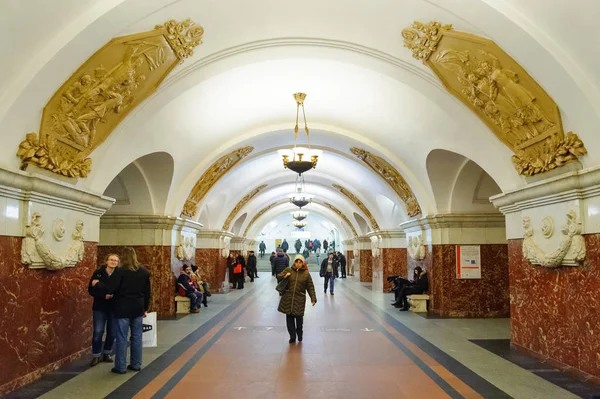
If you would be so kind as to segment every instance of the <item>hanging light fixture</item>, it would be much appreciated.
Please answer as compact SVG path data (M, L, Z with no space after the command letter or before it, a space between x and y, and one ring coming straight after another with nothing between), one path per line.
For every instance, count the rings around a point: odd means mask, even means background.
M289 195L290 202L300 208L307 205L312 202L312 199L314 196L305 192L305 184L303 175L297 175L295 183L295 192Z
M278 150L278 153L282 156L284 168L289 169L301 175L305 172L311 169L316 168L318 159L322 152L321 150L315 150L310 148L309 130L307 124L304 107L304 101L306 97L306 93L294 93L294 98L297 104L296 124L294 130L294 147L291 149L286 149ZM302 107L304 123L304 128L307 138L307 147L297 147L297 140L299 132L299 108Z
M304 221L294 221L292 224L297 228L301 229L305 227L308 223Z
M308 212L299 210L297 211L291 212L292 217L296 220L301 221L307 218L308 214Z

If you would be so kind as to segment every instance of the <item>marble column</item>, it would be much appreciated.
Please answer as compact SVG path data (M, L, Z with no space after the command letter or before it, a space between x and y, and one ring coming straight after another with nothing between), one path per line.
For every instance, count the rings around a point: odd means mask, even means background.
M167 318L175 315L175 283L183 264L194 264L195 260L196 234L202 226L198 223L190 220L175 217L148 215L117 215L105 214L100 221L100 238L98 253L101 260L109 253L115 253L119 255L124 247L131 247L135 249L138 261L146 267L150 273L152 292L150 310L157 312L159 318Z
M508 193L492 197L493 203L506 215L509 265L511 308L511 341L513 346L543 359L549 364L597 381L600 376L600 255L600 170L589 168L538 181L533 185ZM566 254L558 248L568 248Z
M448 214L442 215L428 216L401 224L408 237L407 253L409 258L408 267L409 277L412 281L414 268L419 265L427 272L429 280L429 311L442 316L461 317L505 317L509 316L508 259L508 251L505 235L505 222L502 214ZM457 276L457 265L456 248L463 245L473 245L480 248L481 278L475 279L462 279Z
M212 230L201 230L197 233L196 248L196 261L200 271L202 278L209 282L212 293L225 293L229 291L229 284L226 280L227 276L226 263L226 259L231 251L231 241L234 236L231 232Z
M97 266L97 250L99 217L112 205L113 200L98 194L74 188L70 183L40 174L0 169L0 300L3 310L0 325L0 396L12 391L39 378L44 374L72 361L89 352L92 332L91 308L93 300L87 291L88 282ZM37 245L28 245L33 242L32 233L37 237L37 244L45 246L55 257L52 262L37 250ZM78 248L76 257L69 257L69 248Z
M373 289L377 291L389 292L392 286L387 280L388 276L396 275L407 276L407 270L406 235L403 230L387 230L385 231L377 231L367 234L371 241L373 260L373 266L372 270L373 276Z
M357 261L359 278L360 282L372 282L372 271L373 263L371 245L371 241L368 237L364 236L365 237L356 237L356 247L358 250L358 263Z

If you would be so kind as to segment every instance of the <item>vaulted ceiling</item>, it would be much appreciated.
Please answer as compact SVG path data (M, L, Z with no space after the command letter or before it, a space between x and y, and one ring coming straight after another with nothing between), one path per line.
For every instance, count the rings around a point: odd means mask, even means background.
M178 216L192 188L207 169L222 155L244 146L254 146L253 152L220 179L201 202L197 218L208 228L219 229L231 211L248 192L262 184L269 185L247 203L235 218L247 213L242 232L255 214L293 190L294 173L284 170L275 150L291 146L295 113L294 91L308 93L305 105L311 134L311 144L325 151L316 169L306 173L307 190L340 210L360 232L355 214L368 221L368 215L331 185L338 183L363 202L382 229L392 229L408 218L404 202L385 181L349 151L357 146L383 158L403 176L425 214L453 211L451 203L461 211L489 211L479 196L528 184L513 168L510 151L475 114L447 92L431 70L415 59L403 45L401 31L415 20L451 23L456 29L490 38L519 62L560 107L565 131L576 131L590 152L580 160L584 167L600 164L598 127L600 120L600 57L596 24L600 9L593 0L562 2L503 0L322 1L308 0L301 3L261 0L125 0L40 2L35 0L9 0L0 15L2 52L11 61L0 64L0 103L1 167L17 169L20 161L14 154L25 133L38 130L43 107L58 88L89 57L113 37L149 30L165 20L190 18L205 28L203 42L186 62L175 69L159 87L156 93L135 109L92 154L93 168L89 177L75 182L79 187L97 192L121 192L111 183L119 174L122 187L142 178L148 187L135 193L149 198L141 212ZM338 214L315 203L315 209L351 236L351 230ZM290 206L280 205L264 213L251 231L255 232ZM473 198L472 206L453 189L472 190L464 198ZM157 173L154 161L164 163L169 173ZM117 205L113 212L133 211ZM464 183L476 178L477 184Z

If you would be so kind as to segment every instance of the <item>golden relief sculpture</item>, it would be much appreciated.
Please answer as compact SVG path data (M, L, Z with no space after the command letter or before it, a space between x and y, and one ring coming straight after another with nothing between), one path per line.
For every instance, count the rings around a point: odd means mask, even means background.
M162 25L157 25L154 30L137 34L114 38L88 59L55 93L44 108L38 137L35 133L29 133L19 147L16 155L22 159L22 169L31 164L58 174L71 177L87 177L91 168L91 160L88 156L105 140L128 113L155 91L158 86L175 66L193 53L193 49L201 43L203 28L188 19L182 22L169 21Z
M370 223L373 230L379 230L379 226L375 219L371 213L361 200L349 191L343 187L337 184L333 184L333 187L339 191L356 204L361 211L366 215Z
M267 187L267 183L256 188L249 193L240 200L230 213L223 225L222 230L229 230L231 223L233 219L245 205L261 191Z
M390 164L382 158L363 149L354 147L349 150L356 156L364 162L376 173L387 182L398 195L405 204L408 216L412 217L420 215L422 211L418 202L408 184L396 169Z
M265 213L276 206L287 203L289 201L279 201L271 204L265 207L258 212L251 220L246 227L244 231L244 233L242 237L246 237L249 230L254 223Z
M537 82L513 59L494 42L468 33L454 31L451 25L443 25L435 21L425 24L417 22L402 31L405 46L411 50L414 58L421 60L432 69L448 90L476 113L503 143L514 152L512 160L519 174L530 176L548 171L570 162L587 153L585 146L575 133L569 132L565 135L558 106Z
M341 212L338 208L331 204L323 201L324 202L317 202L325 206L334 212L340 217L344 220L344 222L348 224L348 225L356 238L358 235L354 227L350 221L345 214Z
M206 170L197 182L191 191L181 213L182 216L195 217L198 210L198 205L204 197L217 181L239 162L253 151L254 147L250 146L246 146L235 150L221 157Z

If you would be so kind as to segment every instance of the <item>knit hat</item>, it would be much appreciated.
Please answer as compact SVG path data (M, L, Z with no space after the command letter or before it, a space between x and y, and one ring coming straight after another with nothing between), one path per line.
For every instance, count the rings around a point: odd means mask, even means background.
M294 259L294 264L295 262L295 261L299 259L303 261L303 263L305 263L305 259L302 255L298 254L299 255L296 255Z

